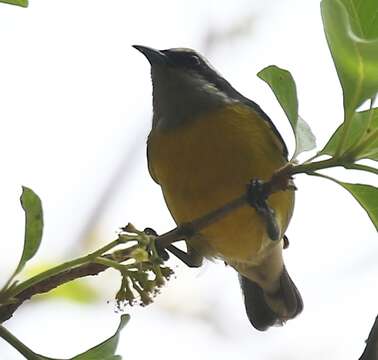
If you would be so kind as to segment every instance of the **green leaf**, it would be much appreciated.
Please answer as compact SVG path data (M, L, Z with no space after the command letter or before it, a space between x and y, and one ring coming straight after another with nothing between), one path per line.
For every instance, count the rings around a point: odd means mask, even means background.
M83 353L74 357L70 360L122 360L121 356L114 355L119 341L120 332L130 319L130 315L125 314L121 316L120 323L117 330L114 335L107 339L107 340Z
M290 122L292 125L294 131L295 130L298 117L298 104L296 86L295 82L292 76L289 71L280 68L274 65L271 65L261 70L257 75L260 78L266 82L271 88L284 111Z
M371 39L378 38L378 8L376 0L341 0L346 9L348 13L351 26L353 31L358 37L367 39Z
M90 349L85 352L74 357L68 360L122 360L122 357L118 355L115 355L119 340L120 332L130 319L130 315L125 314L121 316L120 323L114 335L109 338L100 344ZM38 354L34 352L13 335L6 329L0 325L0 337L7 341L11 345L21 353L26 359L33 360L64 360L62 359L48 357Z
M10 4L19 6L24 7L28 7L28 0L0 0L0 2Z
M315 172L311 175L313 175L330 180L338 184L347 190L359 203L367 213L372 222L378 232L378 188L374 186L365 184L346 183L329 176Z
M263 80L269 85L289 120L294 133L296 141L296 146L293 158L295 158L302 152L312 150L316 145L315 138L309 126L298 114L298 104L296 86L295 82L290 72L284 69L282 69L274 65L272 65L265 68L256 75Z
M378 161L378 108L372 108L374 109L354 113L353 117L352 117L348 134L344 147L344 152L360 144L363 144L358 152L354 154L355 160L364 159L369 159ZM319 155L329 155L334 156L337 150L338 145L344 132L345 124L342 124L334 133L324 148L320 151Z
M375 96L378 91L378 45L377 30L373 28L377 25L377 0L322 0L321 5L323 24L327 40L343 91L345 116L345 121L351 121L352 115L355 109L365 101Z
M35 255L40 245L42 237L43 229L43 213L41 201L39 197L30 189L26 187L22 187L23 191L20 199L22 207L25 213L25 229L24 246L22 255L17 268L15 272L14 276L20 272L28 261Z
M338 183L351 193L354 197L364 209L367 213L374 225L378 232L378 188L370 185L362 184L354 184L337 181Z

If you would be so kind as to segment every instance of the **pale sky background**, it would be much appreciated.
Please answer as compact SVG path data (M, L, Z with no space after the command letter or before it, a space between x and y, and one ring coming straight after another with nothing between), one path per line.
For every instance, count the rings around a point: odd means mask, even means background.
M145 141L149 130L151 114L151 88L148 62L130 45L139 44L160 48L183 46L195 48L205 54L216 68L240 91L261 105L274 121L291 149L294 142L289 125L270 90L255 74L266 65L275 64L290 70L297 83L301 116L309 122L321 147L342 119L341 92L323 34L318 0L155 1L93 0L31 0L28 10L0 4L0 105L1 201L0 282L4 283L16 265L23 243L23 215L18 200L21 184L34 188L43 201L46 225L42 244L33 264L67 260L81 255L113 239L118 228L130 221L139 228L150 226L160 232L169 230L173 224L158 187L149 177L145 156ZM285 255L287 266L304 298L305 308L301 316L282 327L260 333L251 327L245 314L236 273L219 262L194 271L172 260L176 274L153 304L145 308L130 308L131 321L122 334L118 352L126 359L234 359L285 360L358 359L364 347L364 343L378 310L377 303L378 248L377 233L364 212L348 193L328 181L297 175L297 201L294 216L288 231L291 244ZM121 279L115 271L90 280L90 284L101 289L97 302L83 305L62 300L34 301L23 305L5 326L34 350L50 357L71 357L110 336L118 325L113 298ZM115 176L118 180L99 219L92 226L95 243L88 241L87 225L106 188ZM6 360L23 359L18 353L0 339L0 358ZM376 178L332 171L338 178L372 183Z

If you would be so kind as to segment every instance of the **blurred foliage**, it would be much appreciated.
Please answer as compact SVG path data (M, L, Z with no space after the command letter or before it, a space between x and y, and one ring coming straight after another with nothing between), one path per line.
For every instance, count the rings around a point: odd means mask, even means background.
M58 299L58 298L66 300L83 304L86 304L95 302L101 298L99 291L88 283L85 279L79 279L62 285L45 294L46 299L53 298Z
M83 304L92 303L100 299L100 295L98 289L92 286L85 278L81 278L64 284L36 298L36 300L62 299ZM51 263L40 263L36 265L29 267L23 274L25 278L30 278L39 274L55 266L55 264Z

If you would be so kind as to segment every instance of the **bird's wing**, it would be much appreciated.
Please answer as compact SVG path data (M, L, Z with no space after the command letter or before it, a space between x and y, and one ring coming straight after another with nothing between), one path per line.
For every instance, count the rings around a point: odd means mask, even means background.
M154 181L158 184L159 184L159 182L153 170L152 164L150 160L149 149L150 148L149 144L149 140L147 140L147 158L148 168L150 175Z
M240 96L238 100L250 108L259 115L260 115L262 119L266 122L273 132L279 141L280 144L282 148L282 153L287 160L288 156L288 150L284 141L281 135L276 127L272 121L266 113L262 110L258 104L240 94L237 94Z

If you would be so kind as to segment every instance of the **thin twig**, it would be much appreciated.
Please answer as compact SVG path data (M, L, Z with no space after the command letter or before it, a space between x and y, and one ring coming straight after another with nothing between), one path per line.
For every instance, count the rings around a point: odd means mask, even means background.
M18 294L12 299L12 303L0 306L0 323L1 323L11 318L13 314L24 301L29 300L32 296L48 292L61 285L83 277L97 275L110 267L93 262L91 262L59 273L43 280L27 288ZM131 247L126 249L117 251L117 262L123 262L127 260L131 251L135 247ZM111 253L103 257L112 258Z

